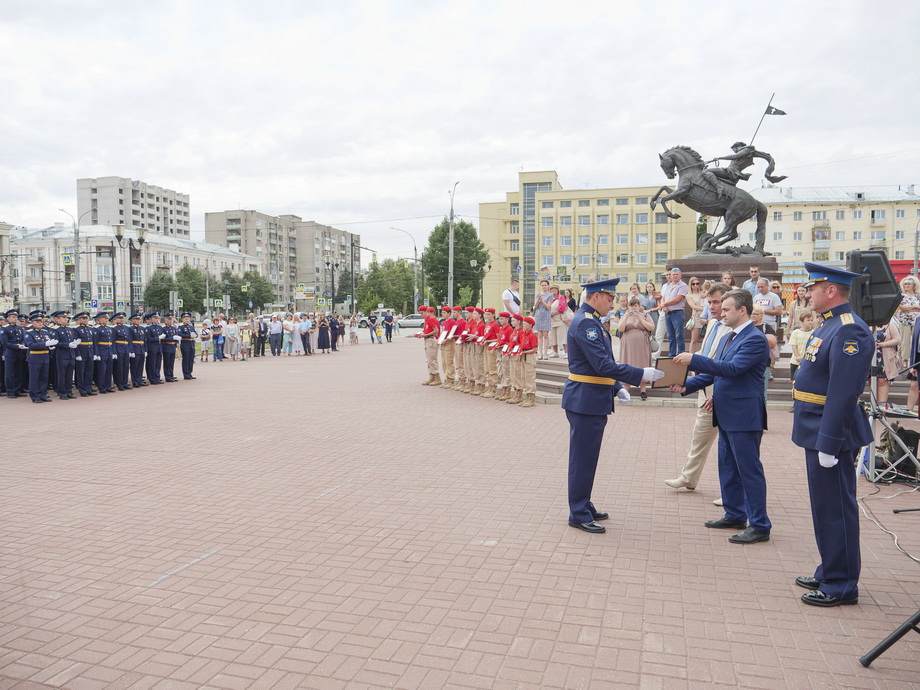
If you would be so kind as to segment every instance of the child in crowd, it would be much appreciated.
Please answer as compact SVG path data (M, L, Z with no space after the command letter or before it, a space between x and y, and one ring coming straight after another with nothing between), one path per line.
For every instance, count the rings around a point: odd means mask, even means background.
M790 378L794 379L795 373L804 354L806 344L814 328L815 316L813 312L808 310L797 313L798 327L790 334L789 342L792 353L790 361Z
M506 403L511 404L520 404L523 400L523 361L520 355L521 349L520 337L523 332L522 325L524 317L519 314L512 314L511 321L512 331L508 339L508 354L509 358L511 391Z
M211 349L211 334L210 330L211 320L205 319L199 332L200 344L200 362L208 362Z
M252 335L252 331L247 320L240 325L239 333L240 345L241 361L245 361L251 357Z
M537 337L533 330L535 323L535 318L528 316L523 319L521 332L518 337L521 350L519 358L521 362L521 380L523 391L523 399L519 405L523 407L534 407L536 388L536 365L538 341Z

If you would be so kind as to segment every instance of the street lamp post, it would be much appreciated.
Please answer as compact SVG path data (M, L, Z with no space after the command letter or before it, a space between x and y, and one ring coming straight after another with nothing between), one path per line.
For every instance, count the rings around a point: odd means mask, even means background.
M77 218L64 209L58 209L70 216L73 220L74 240L74 272L75 284L74 307L76 308L82 299L82 287L80 269L79 227L80 222L84 216L98 209L91 209L83 213Z
M492 269L492 261L490 258L484 266L478 266L478 261L475 259L471 259L469 263L474 272L480 275L480 295L481 307L484 308L484 299L483 288L485 275Z
M335 313L335 272L338 268L340 264L331 260L326 260L325 264L331 273L331 298L332 312Z
M391 229L399 231L409 236L413 243L414 256L413 277L413 313L418 313L418 263L417 246L414 237L407 231L393 227L392 226Z
M222 248L218 248L209 253L206 258L206 262L205 266L206 270L206 286L205 309L212 308L211 306L209 294L210 270L210 257Z
M134 252L137 251L138 261L138 265L142 267L142 254L141 250L145 240L146 228L139 228L137 231L137 238L138 246L136 250L135 249L133 238L128 238L129 258L129 274L128 278L129 286L129 301L132 315L135 309L133 272L134 256ZM117 223L114 227L115 231L115 239L117 240L119 247L125 247L122 243L125 238L124 233L125 226ZM115 295L114 285L115 285L113 276L113 300ZM113 255L113 273L114 271L114 253Z
M449 238L448 261L448 287L447 300L450 305L454 303L453 291L454 283L454 199L456 188L460 181L457 181L449 193L451 201L449 224Z

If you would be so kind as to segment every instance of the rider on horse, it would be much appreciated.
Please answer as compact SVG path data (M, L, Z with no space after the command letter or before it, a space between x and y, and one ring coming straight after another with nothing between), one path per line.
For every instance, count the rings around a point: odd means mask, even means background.
M776 164L769 153L759 151L753 146L740 141L731 146L734 153L726 156L715 158L712 162L723 160L732 161L727 167L704 168L702 175L722 197L724 193L719 180L736 187L739 180L747 181L751 175L742 171L752 165L755 157L764 159L769 163L764 177L771 183L777 183L784 180L787 176L771 176Z

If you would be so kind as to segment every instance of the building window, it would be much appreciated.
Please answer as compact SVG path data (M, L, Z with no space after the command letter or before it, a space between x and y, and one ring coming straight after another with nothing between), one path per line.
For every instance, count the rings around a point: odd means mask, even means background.
M597 263L600 265L609 265L610 257L607 253L597 254Z
M636 233L634 242L637 244L648 244L648 233Z
M668 222L668 218L666 213L661 212L657 212L655 215L655 224L664 224Z
M870 210L870 216L871 220L875 221L880 220L884 220L886 217L886 210Z
M827 216L826 211L812 211L812 219L816 221L821 220L826 220Z
M655 238L655 243L668 243L668 234L663 232L656 232L654 236Z
M896 218L901 219L905 218L905 210L903 209L896 209Z
M560 201L560 208L570 208L572 204L571 201Z
M637 273L636 276L636 282L643 284L648 282L648 274L646 273Z
M793 232L793 241L802 241L803 236L803 232ZM781 239L782 233L774 233L775 237L774 239ZM818 233L817 232L815 239L819 239L817 238ZM777 234L780 237L776 237ZM827 239L825 236L823 239Z
M578 215L578 226L590 226L590 216L586 215Z
M668 259L668 252L656 252L654 255L656 264L665 264Z
M845 218L845 211L841 210L837 210L835 213L835 219L838 220L844 220Z
M520 241L518 240L512 240L510 241L509 242L509 250L512 251L519 251Z
M835 234L835 240L839 241L843 241L845 238L845 232L843 231L836 231Z
M862 235L863 235L862 231L854 231L853 234L853 240L861 240L863 239Z
M615 219L616 224L628 224L629 220L629 214L616 214Z
M627 265L630 263L629 258L629 253L621 253L616 255L616 261L617 265Z
M599 246L605 246L609 244L609 234L600 234L596 236L596 241Z
M648 264L648 252L640 252L635 255L635 263L639 265L644 265Z
M884 241L886 238L886 231L871 231L871 240L878 241Z
M609 215L604 214L597 216L596 225L609 225Z
M541 208L546 209L550 209L554 208L554 202L550 201L545 201L541 202Z
M829 261L829 251L826 249L815 249L813 253L813 261Z
M793 219L794 221L798 221L802 220L802 212L800 211L795 211L797 212L793 212Z
M578 274L578 282L580 283L584 283L588 281L591 277L589 274Z
M773 235L773 240L776 241L781 241L782 239L782 232L774 232ZM802 233L797 233L800 234Z
M509 225L509 234L520 234L520 221L511 221Z
M776 221L781 221L782 219L782 212L774 212L773 215L773 220Z
M635 220L636 224L648 224L649 215L648 213L636 213Z
M591 255L583 254L578 256L578 266L585 266L590 265L591 261Z
M609 199L599 199L595 202L597 206L609 206Z
M647 205L648 203L648 198L646 197L637 197L634 203L637 205Z
M559 246L572 246L572 237L569 235L564 235L559 237Z
M895 259L897 260L901 260L905 259L905 252L903 251L895 251Z
M629 243L629 238L628 234L616 234L616 245L625 245Z
M544 236L542 239L542 246L545 247L551 247L553 246L554 238L551 236Z
M578 202L578 206L581 207L586 207L590 206L590 200L579 200Z
M510 215L519 215L520 213L520 208L519 203L511 203L510 206L509 211Z
M542 262L542 266L551 266L554 262L554 256L552 255L545 255L541 257Z
M616 199L616 205L628 205L628 199L624 198L620 198Z
M113 287L111 284L105 285L100 283L97 287L97 299L102 300L112 300L113 296Z
M802 252L793 252L793 256L801 256L803 255Z
M560 255L559 262L560 260L560 265L567 266L572 265L572 255L566 254L562 254L564 255Z
M541 223L542 227L547 228L552 228L554 225L554 219L551 217L541 217Z
M854 210L852 213L852 219L854 220L858 220L862 219L862 210Z
M113 273L111 264L96 264L96 281L109 283L112 282Z
M591 243L591 239L590 235L578 235L578 246L589 246Z
M571 215L566 217L559 217L559 223L560 227L572 227L572 219Z
M138 284L142 282L142 267L139 265L131 265L131 281Z
M895 239L898 240L904 240L905 238L905 231L901 230L895 232Z

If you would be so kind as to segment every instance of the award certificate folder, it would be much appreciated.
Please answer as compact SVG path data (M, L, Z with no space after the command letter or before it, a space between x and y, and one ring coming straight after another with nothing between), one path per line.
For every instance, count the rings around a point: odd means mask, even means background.
M666 388L673 384L682 385L685 383L688 372L688 365L681 365L675 364L673 358L660 358L656 360L655 367L665 373L664 377L652 383L652 388Z

